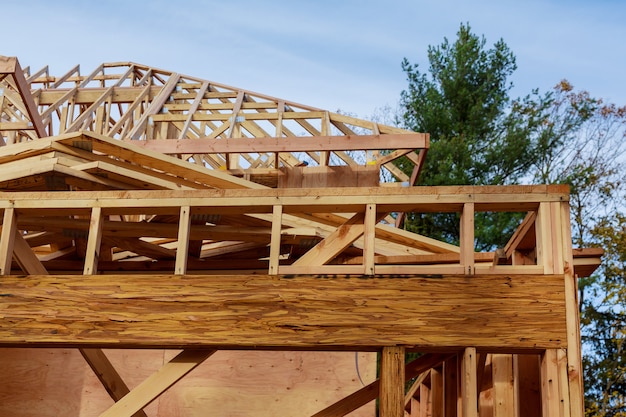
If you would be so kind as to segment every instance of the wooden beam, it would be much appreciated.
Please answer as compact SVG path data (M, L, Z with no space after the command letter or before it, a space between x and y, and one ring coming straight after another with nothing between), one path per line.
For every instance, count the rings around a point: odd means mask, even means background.
M99 416L102 417L131 417L137 412L149 404L178 381L194 369L212 355L216 351L210 350L184 350L166 364L158 371L149 377L117 402L106 411Z
M30 88L24 77L24 74L16 57L10 57L0 56L0 74L4 73L7 74L12 75L24 105L27 111L28 116L38 137L41 138L48 136L43 125L41 116L38 111L30 91Z
M113 400L117 402L127 395L130 391L126 384L115 369L107 357L101 349L90 348L92 349L80 349L81 354L102 384L107 392ZM133 417L148 417L142 409L133 414Z
M403 134L391 134L332 136L295 137L266 137L218 139L212 138L201 138L190 140L159 139L144 141L131 141L135 145L165 154L185 154L244 153L292 152L340 151L363 150L379 150L404 148L417 149L423 149L429 145L425 134L419 133L407 133Z
M360 237L364 232L364 226L365 212L359 212L354 215L327 237L292 264L295 266L316 266L323 265L329 262L338 254Z
M48 272L19 231L16 231L15 236L13 253L14 251L14 256L18 264L23 271L28 274L47 274Z
M567 199L567 195L562 193L562 188L551 186L513 186L491 187L456 186L395 188L372 188L366 193L359 187L295 189L272 189L258 185L257 189L235 189L237 179L242 188L249 182L223 174L231 184L232 189L180 190L158 190L84 191L79 194L72 192L4 192L0 201L0 209L13 206L20 209L37 208L75 208L78 200L85 207L100 206L104 208L173 207L184 205L199 207L244 207L253 212L271 213L278 200L286 213L312 213L321 212L334 213L363 211L365 204L377 204L378 212L388 212L398 209L427 212L461 212L463 204L474 203L474 211L506 211L535 210L539 204ZM146 161L129 148L117 157L128 156L129 161L139 163ZM186 163L185 171L180 171L181 176L192 177L193 164ZM203 170L204 180L211 183L213 172L209 175ZM222 178L215 178L215 185Z
M404 417L404 380L405 348L397 346L383 348L381 354L380 383L380 391L379 412L381 417Z
M469 343L485 349L518 349L524 351L566 347L566 326L563 276L520 276L476 275L471 277L443 276L422 277L409 275L368 277L363 275L345 276L179 275L60 275L3 276L0 303L3 318L0 322L0 346L110 347L213 348L249 347L371 350L392 344L426 349L447 347L456 349Z
M568 383L570 402L570 417L582 417L584 412L583 375L580 328L580 318L578 294L578 278L575 274L574 267L574 257L571 245L571 234L570 211L569 204L560 202L561 230L556 232L560 234L560 240L563 244L564 280L564 289L566 305L567 335L568 346L567 353L567 369Z
M11 275L11 267L13 258L15 237L17 232L17 222L14 208L10 207L4 209L2 229L0 236L0 275Z

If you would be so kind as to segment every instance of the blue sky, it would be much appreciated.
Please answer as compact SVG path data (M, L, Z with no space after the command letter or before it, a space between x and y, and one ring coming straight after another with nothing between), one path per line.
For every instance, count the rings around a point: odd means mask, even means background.
M366 119L383 106L395 107L406 82L400 64L404 57L426 69L428 45L439 45L445 37L454 41L460 23L469 22L474 33L485 36L489 46L502 37L517 57L518 69L512 78L515 96L524 95L534 88L546 91L565 77L577 88L620 105L626 105L626 2L619 0L472 1L450 0L423 1L417 0L297 0L147 1L113 0L90 1L8 0L0 9L3 23L0 55L17 56L23 66L30 65L34 71L48 64L53 74L61 75L78 63L85 74L103 62L132 61L333 111L340 110Z

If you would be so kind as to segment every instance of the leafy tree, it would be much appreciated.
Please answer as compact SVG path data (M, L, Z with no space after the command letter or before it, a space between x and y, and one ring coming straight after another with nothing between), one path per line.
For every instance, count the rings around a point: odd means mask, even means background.
M445 39L441 46L428 48L429 69L426 74L405 59L401 65L407 76L408 87L401 95L402 123L408 129L431 133L431 146L418 185L508 184L524 182L569 184L574 247L600 246L605 249L603 264L594 276L580 281L580 296L586 412L589 417L626 417L626 205L626 170L624 166L626 159L626 107L621 108L594 98L584 91L577 92L565 79L544 95L535 90L521 99L510 99L511 84L507 80L516 68L514 56L502 40L487 50L485 39L472 34L469 25L461 25L454 43ZM504 244L518 223L515 215L498 214L475 218L478 249L485 249ZM458 217L445 215L410 215L404 225L408 229L454 243L458 240ZM413 168L409 160L403 160L403 168L408 172Z
M486 49L486 39L473 34L469 25L462 24L453 43L445 39L439 47L428 47L429 73L422 73L417 65L411 65L406 59L401 63L408 80L408 89L401 93L404 127L417 131L428 132L431 136L431 144L418 185L479 185L515 183L526 176L536 160L537 152L533 132L538 129L545 99L534 93L521 100L512 100L509 94L513 85L507 79L516 69L515 56L501 39L490 49ZM476 216L478 246L482 249L503 245L509 237L501 234L502 229L512 232L520 217L506 213L492 213ZM408 216L406 225L408 229L433 237L452 242L458 241L458 219L453 215L413 215ZM411 161L405 160L402 167L409 172L412 168Z

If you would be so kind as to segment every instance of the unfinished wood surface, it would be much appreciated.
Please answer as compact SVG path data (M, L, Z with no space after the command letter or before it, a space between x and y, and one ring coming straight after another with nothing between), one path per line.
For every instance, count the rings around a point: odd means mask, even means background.
M493 386L494 394L493 398L494 402L494 417L508 417L520 415L516 407L514 386L513 357L511 354L492 354L492 360Z
M136 387L102 414L99 417L130 417L150 403L179 380L194 369L215 352L210 350L185 350L167 363L158 371Z
M11 273L11 268L13 257L15 237L17 232L17 224L15 210L10 207L4 210L3 222L0 237L0 275L7 275Z
M108 393L114 401L118 401L130 392L129 388L127 386L109 360L104 352L100 349L80 349L81 354L100 381ZM146 413L142 410L138 410L132 417L147 417Z
M380 394L379 411L381 417L404 417L404 381L405 349L402 347L383 347L381 354Z
M564 290L566 302L567 332L568 347L567 352L567 375L570 382L566 385L569 389L570 407L570 412L572 417L582 417L584 413L583 376L582 357L580 331L580 318L578 294L578 278L575 273L574 266L574 259L571 245L565 243L563 250L564 271L565 273ZM572 242L571 234L570 211L569 204L561 203L559 209L562 222L560 230L555 231L560 235L561 242Z
M146 414L152 417L183 417L196 414L209 415L242 415L264 417L273 417L278 415L309 416L362 387L357 371L366 385L376 379L376 353L359 353L357 363L354 352L227 351L219 351L160 396L146 408ZM15 417L98 416L114 403L76 349L0 349L0 415ZM114 350L104 351L127 385L133 388L154 373L179 352L158 350ZM374 415L375 403L371 402L351 413L350 417L370 417Z
M377 398L380 392L380 379L377 380L356 391L337 402L314 414L312 417L338 417L347 415L373 400ZM451 357L454 354L428 353L408 363L404 367L404 382L414 378ZM402 402L404 405L404 398Z
M465 349L461 359L461 401L462 417L478 417L478 398L476 356L476 348L472 347L465 348Z
M532 349L566 347L563 276L475 276L471 277L351 276L192 276L158 275L46 276L32 275L27 277L4 276L0 305L0 343L5 346L40 346L44 345L86 347L92 346L213 347L268 347L328 349L352 347L367 350L391 343L425 347L461 347L470 342L480 347Z

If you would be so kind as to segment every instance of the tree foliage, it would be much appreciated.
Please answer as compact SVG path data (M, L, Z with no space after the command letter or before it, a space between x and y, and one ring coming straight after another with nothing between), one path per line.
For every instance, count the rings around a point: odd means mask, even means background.
M431 146L418 185L479 185L523 183L528 182L569 184L574 247L600 246L606 250L602 266L593 276L580 281L580 302L583 345L586 415L603 417L626 417L626 204L626 170L624 166L626 159L626 109L592 97L588 92L575 90L565 79L542 95L536 89L521 99L510 98L511 84L508 79L516 69L515 56L501 39L488 49L485 38L474 35L468 25L461 24L454 43L445 38L441 45L428 48L429 67L427 73L404 59L402 67L407 76L408 86L401 96L402 125L412 130L431 133ZM515 215L499 213L475 217L477 248L484 249L503 245L520 220ZM458 218L446 215L413 215L406 218L405 228L456 244L458 237ZM408 172L413 168L407 159L403 168Z
M407 76L408 88L401 94L402 122L406 128L431 134L431 144L418 185L470 185L513 184L525 177L536 162L537 146L533 142L545 100L535 92L520 100L513 100L510 96L512 84L507 80L516 69L515 56L501 39L488 50L485 38L474 35L469 25L462 24L453 43L447 39L439 46L428 48L429 72L421 72L419 66L410 64L405 58L401 65ZM512 232L520 215L493 213L477 216L477 245L482 249L504 245L508 237L499 232L504 229ZM454 243L458 240L458 220L452 215L410 215L406 224L408 229ZM403 161L408 172L412 167L410 161Z

